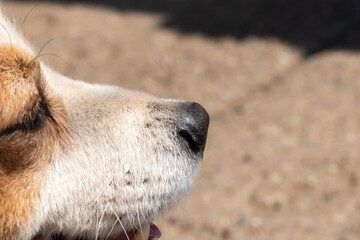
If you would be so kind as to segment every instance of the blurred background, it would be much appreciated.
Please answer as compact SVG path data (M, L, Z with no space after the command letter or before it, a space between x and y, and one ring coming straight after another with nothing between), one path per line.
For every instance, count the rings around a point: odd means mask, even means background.
M163 233L162 239L170 239L293 240L360 240L360 1L356 0L161 0L41 1L4 1L4 9L16 21L35 48L41 50L42 60L66 75L89 82L120 85L124 87L140 89L160 96L197 101L209 111L211 118L209 137L201 175L194 188L184 200L157 222Z

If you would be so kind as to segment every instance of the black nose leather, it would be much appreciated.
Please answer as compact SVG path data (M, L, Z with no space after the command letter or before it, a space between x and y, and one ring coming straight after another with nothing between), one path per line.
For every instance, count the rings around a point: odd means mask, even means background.
M180 138L184 139L191 151L195 153L203 152L206 144L208 128L210 119L208 114L206 110L199 104L194 102L185 102L180 104L178 109L179 113L179 126L178 134Z

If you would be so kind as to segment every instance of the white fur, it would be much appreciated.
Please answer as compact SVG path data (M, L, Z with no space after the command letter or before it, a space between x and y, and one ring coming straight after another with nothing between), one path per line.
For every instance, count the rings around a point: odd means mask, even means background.
M169 123L155 122L155 116L169 117L176 124L177 118L166 112L152 113L147 106L151 101L164 105L176 103L176 100L161 99L142 93L127 90L113 86L93 85L79 81L72 80L58 73L41 63L43 73L49 86L63 102L71 125L69 146L63 151L58 145L45 175L39 176L42 180L40 196L35 212L26 227L22 229L18 239L28 239L39 231L48 234L56 232L63 232L72 236L85 235L93 240L96 236L106 238L110 232L117 235L125 229L137 227L143 222L152 220L174 203L188 190L197 176L201 165L199 159L185 151L177 138L173 125ZM0 14L0 44L11 44L27 51L32 52L28 45L4 16ZM153 123L154 127L150 129L145 128L145 122Z

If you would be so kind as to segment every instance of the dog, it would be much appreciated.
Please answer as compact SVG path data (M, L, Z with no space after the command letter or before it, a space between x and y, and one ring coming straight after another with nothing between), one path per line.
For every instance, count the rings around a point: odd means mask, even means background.
M161 235L160 230L151 222L176 203L190 188L198 176L201 166L209 124L209 115L199 103L159 98L142 92L132 91L115 86L91 84L65 77L44 64L13 24L2 12L0 18L0 239L13 240L28 240L109 239L114 240L143 239L158 239Z

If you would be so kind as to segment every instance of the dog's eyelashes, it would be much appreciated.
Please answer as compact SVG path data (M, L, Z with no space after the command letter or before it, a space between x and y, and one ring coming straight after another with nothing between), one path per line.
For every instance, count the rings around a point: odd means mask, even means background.
M0 132L0 136L5 135L11 134L17 131L33 131L39 129L42 125L46 118L50 118L51 120L55 120L54 119L49 110L45 102L41 101L39 105L33 113L30 113L26 118L25 117L21 123L14 125L4 130L4 131Z
M43 106L39 106L33 118L32 118L23 122L23 126L24 130L33 130L41 126L42 123L45 117L47 112L48 112Z
M39 106L38 106L36 111L33 112L36 114L34 114L27 119L23 121L23 130L34 130L39 128L47 117L53 120L53 118L46 103L44 98L43 97L40 101Z

